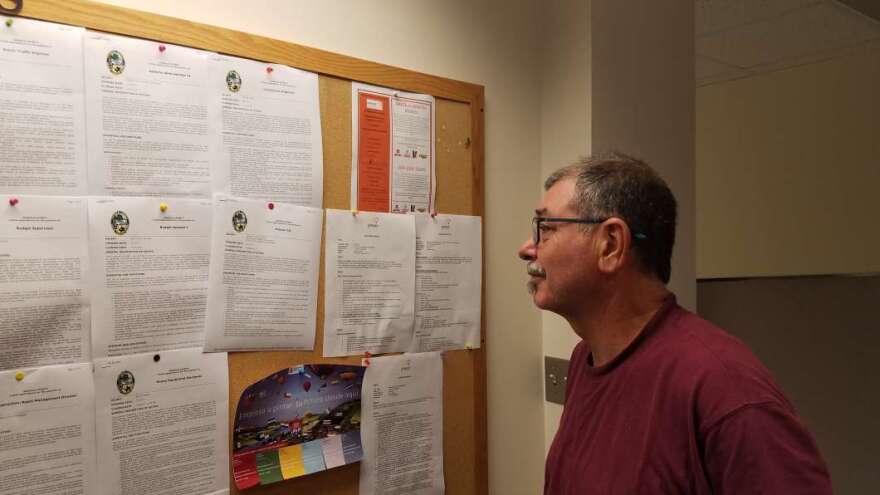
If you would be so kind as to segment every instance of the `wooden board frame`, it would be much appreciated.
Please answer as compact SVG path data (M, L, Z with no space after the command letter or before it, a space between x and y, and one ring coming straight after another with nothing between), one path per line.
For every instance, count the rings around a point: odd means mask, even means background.
M438 97L438 119L442 100L465 104L469 113L469 128L454 145L469 151L470 173L468 211L455 211L480 216L484 214L484 92L483 86L408 70L256 35L165 16L82 0L24 0L23 8L14 15L190 47L299 68L321 74L322 130L327 133L324 123L325 99L332 92L333 80L358 81ZM444 354L444 465L447 493L454 494L488 494L487 400L485 286L484 282L482 316L482 340L480 349L449 352ZM230 353L230 427L239 395L244 387L272 371L300 362L358 362L358 358L322 359L320 340L314 353L292 352ZM268 494L293 492L349 495L357 493L357 464L249 490L248 494ZM319 300L318 341L321 334L323 315L323 300ZM325 207L347 208L347 205L329 204L327 197L327 174L325 169ZM463 407L447 407L461 401L462 393L469 396ZM257 374L247 372L258 361L261 365ZM238 492L230 480L231 493ZM443 183L438 164L438 182ZM438 185L438 199L444 192ZM319 299L323 299L323 289L319 288Z

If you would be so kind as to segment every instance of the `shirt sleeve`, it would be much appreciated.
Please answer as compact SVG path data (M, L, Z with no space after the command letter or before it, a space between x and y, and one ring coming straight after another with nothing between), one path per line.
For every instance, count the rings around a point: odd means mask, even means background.
M704 451L704 464L714 495L733 494L739 495L787 493L809 495L832 494L830 475L825 463L822 459L815 442L803 424L792 412L776 403L761 403L742 406L711 426L705 436Z

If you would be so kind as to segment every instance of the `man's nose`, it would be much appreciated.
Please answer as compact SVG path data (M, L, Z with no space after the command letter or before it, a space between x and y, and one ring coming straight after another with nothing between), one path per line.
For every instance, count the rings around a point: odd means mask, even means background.
M536 247L531 236L519 247L518 254L519 258L523 260L530 261L535 259L536 251Z

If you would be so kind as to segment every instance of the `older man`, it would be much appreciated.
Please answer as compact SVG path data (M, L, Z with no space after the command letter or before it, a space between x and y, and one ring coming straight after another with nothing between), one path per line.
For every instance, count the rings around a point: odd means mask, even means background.
M519 256L528 262L529 290L537 306L564 316L581 340L572 353L563 416L546 461L545 494L830 494L830 476L813 439L765 367L739 340L677 305L673 294L667 290L676 225L676 200L662 178L644 162L621 154L590 158L555 172L545 181L546 194L535 212L532 236L520 247Z

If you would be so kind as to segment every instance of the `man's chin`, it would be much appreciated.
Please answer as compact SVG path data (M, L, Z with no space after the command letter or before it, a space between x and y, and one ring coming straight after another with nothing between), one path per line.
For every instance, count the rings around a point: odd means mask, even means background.
M537 281L530 281L527 285L528 291L531 296L536 307L543 310L547 310L547 302L545 297L541 294L539 285Z

